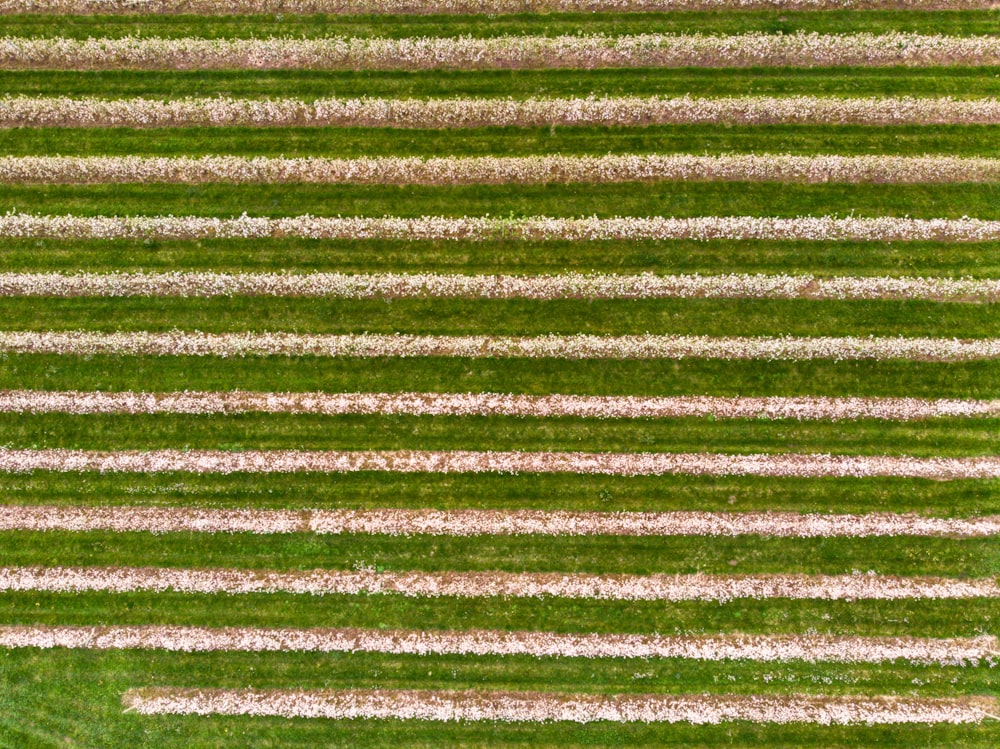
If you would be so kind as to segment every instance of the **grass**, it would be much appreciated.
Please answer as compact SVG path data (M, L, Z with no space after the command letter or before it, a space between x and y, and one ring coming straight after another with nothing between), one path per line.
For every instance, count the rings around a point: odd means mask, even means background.
M4 17L4 35L38 37L58 36L73 38L139 36L222 38L302 37L317 38L338 36L402 38L406 37L531 35L548 36L587 34L625 35L651 33L697 33L717 35L752 33L885 33L899 31L929 34L969 35L997 33L998 25L992 13L984 11L939 11L912 13L889 11L825 11L821 12L721 10L655 13L566 13L503 15L427 15L357 16L323 15L191 16L13 15Z
M236 416L138 415L0 414L0 430L5 448L57 448L98 450L205 449L227 450L272 449L339 450L483 450L626 452L711 452L744 453L825 452L842 454L941 456L991 455L1000 451L1000 420L943 418L919 422L887 422L864 420L850 422L682 419L631 420L606 420L575 418L364 416L327 416L268 414L248 414Z
M0 89L9 95L130 97L135 96L174 98L186 96L287 97L418 97L472 96L526 98L531 96L644 95L683 96L809 95L850 96L954 96L965 98L1000 95L1000 67L962 68L838 68L666 69L586 70L413 71L183 71L0 71Z
M844 126L796 125L734 126L711 124L634 127L496 127L445 130L317 127L209 127L134 129L124 128L19 128L0 130L0 153L11 156L60 154L64 156L123 155L174 156L219 155L360 158L372 156L480 156L488 154L518 156L554 154L661 153L725 154L735 152L860 155L873 154L924 155L932 152L983 157L1000 155L1000 125Z
M236 272L295 271L378 272L430 272L550 274L568 271L622 273L806 273L826 277L836 275L903 275L995 277L1000 274L1000 243L753 241L596 241L592 242L492 240L482 242L382 240L317 240L283 239L216 239L195 241L161 240L91 240L5 239L0 247L0 269L6 272L78 272L205 270Z
M961 218L1000 219L1000 184L894 185L844 185L840 184L796 185L773 183L650 182L613 184L428 186L342 185L222 185L127 184L15 186L0 186L0 209L34 213L92 215L200 215L230 217L246 213L252 216L342 215L419 217L423 215L564 216L595 215L601 217L663 215L682 217L716 215L754 215L788 217L805 215L906 216L917 218Z
M396 537L372 535L315 536L310 534L275 535L175 533L47 532L0 532L0 564L7 566L98 566L209 567L304 570L319 568L349 570L363 564L381 570L551 572L605 574L695 574L766 574L770 573L849 574L855 570L874 571L880 574L913 576L982 577L1000 572L1000 555L994 539L903 538L825 539L662 537L637 538L610 536L586 538L526 536L457 538L424 536Z
M597 335L664 334L774 336L875 336L990 337L1000 332L1000 304L956 304L913 301L712 300L698 299L563 301L430 299L358 300L264 297L170 298L100 298L0 297L0 316L6 329L37 330L169 331L179 329L209 332L280 331L332 334L359 333L441 335L531 335L587 333Z

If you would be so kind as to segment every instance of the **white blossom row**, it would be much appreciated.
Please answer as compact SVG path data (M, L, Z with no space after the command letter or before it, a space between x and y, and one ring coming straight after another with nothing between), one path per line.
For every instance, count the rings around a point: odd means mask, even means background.
M661 216L598 218L560 218L541 216L518 218L425 216L417 218L386 217L318 217L307 215L283 218L250 217L220 218L193 216L103 216L39 215L11 212L0 216L0 238L101 239L190 239L231 238L248 239L295 237L316 239L449 240L483 241L496 239L586 241L619 240L629 241L685 239L701 241L717 240L898 241L985 242L1000 241L1000 222L966 217L958 219L919 219L889 216L873 218L822 216L787 218L748 216L713 216L681 218Z
M0 96L0 127L122 127L139 128L207 126L334 126L417 128L455 128L517 126L582 125L618 126L664 124L859 124L866 125L921 124L1000 124L1000 100L993 98L962 99L901 97L853 98L798 96L781 97L751 96L712 98L675 97L530 98L522 100L487 98L407 99L358 98L354 99L323 98L310 101L295 99L184 98L165 101L145 98L117 99L54 97Z
M987 302L1000 302L1000 279L930 277L840 276L827 278L810 275L763 274L661 275L646 273L635 275L565 273L556 275L472 275L454 274L228 273L175 271L163 273L0 273L0 296L202 297L231 296L329 297L355 299L402 298L457 298L549 300L580 299L752 298L757 299L872 300L882 299Z
M353 357L364 358L411 357L607 359L675 359L692 358L730 360L756 359L793 361L823 359L839 361L903 359L946 362L1000 359L1000 338L967 339L912 337L725 337L666 335L597 336L587 335L520 337L478 335L462 336L429 336L398 334L361 334L229 333L211 334L194 331L151 332L27 331L0 331L0 353L91 355L212 356L224 357L285 356Z
M1 505L0 531L95 531L169 533L179 532L277 534L289 533L474 536L497 535L593 536L598 535L649 536L724 536L757 535L789 538L916 536L970 538L1000 535L1000 516L945 518L911 514L876 513L866 514L803 514L784 512L751 512L733 513L686 511L663 512L586 512L515 510L448 510L420 509L328 510L214 509L194 507L172 508L129 506L68 507Z
M677 453L487 452L459 451L312 451L288 450L254 451L180 450L125 451L109 452L62 449L22 449L0 448L0 472L56 471L67 472L94 471L105 472L274 473L309 472L335 473L377 471L412 473L566 473L633 476L674 474L719 476L734 475L811 478L892 476L940 480L1000 478L1000 456L948 458L780 453L774 454Z
M478 630L454 631L361 629L301 629L217 628L154 626L0 626L0 648L65 648L94 650L151 649L181 652L363 652L418 655L454 655L595 658L679 658L708 661L745 660L764 662L792 661L850 663L882 663L902 660L915 665L967 666L994 665L1000 653L996 636L950 639L808 635L756 635L730 634L678 636Z
M737 599L860 600L922 600L1000 598L1000 584L992 578L897 577L865 573L833 575L769 574L765 575L651 574L596 575L584 573L464 572L300 570L152 568L114 567L0 567L0 591L89 592L173 592L197 594L228 594L279 593L313 595L397 594L409 597L454 597L461 598L506 597L525 598L552 597L575 599L646 601L706 601L722 603Z
M440 393L426 392L378 393L270 392L230 391L137 392L0 390L0 413L132 414L211 414L270 413L343 415L490 416L614 418L631 418L814 419L844 420L866 418L904 421L946 417L1000 417L1000 400L921 399L917 398L803 397L628 396L534 395L490 393Z
M1000 159L972 157L864 155L860 156L767 154L733 154L716 156L681 154L611 154L595 156L578 156L388 157L337 159L319 157L289 158L223 156L183 157L101 156L89 157L31 156L0 156L0 183L59 184L149 183L322 184L467 185L494 184L611 183L653 181L721 181L870 184L875 183L987 183L1000 181Z
M394 70L575 69L672 67L843 66L991 66L1000 64L1000 37L929 35L903 32L832 35L799 32L792 34L753 33L725 36L654 34L619 36L596 35L471 37L355 38L351 37L307 38L282 37L231 39L135 37L75 39L7 36L0 38L0 69L118 70L123 69L196 70L225 69L264 70L291 69L331 70L348 69Z
M743 695L585 694L534 692L367 690L283 690L148 688L128 690L122 697L125 711L148 715L177 714L278 716L288 718L366 719L422 720L426 721L573 722L582 724L601 721L618 722L715 724L733 721L764 723L813 723L822 725L953 724L978 724L997 711L997 700L988 697L928 698L886 696Z
M0 0L0 13L101 14L191 14L214 15L263 14L488 14L492 15L549 12L629 12L685 10L809 10L832 9L991 10L995 7L992 0Z

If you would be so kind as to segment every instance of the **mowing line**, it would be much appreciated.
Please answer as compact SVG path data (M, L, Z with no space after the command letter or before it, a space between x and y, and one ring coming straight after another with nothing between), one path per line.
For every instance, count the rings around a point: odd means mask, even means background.
M649 273L634 275L568 273L556 275L464 275L460 274L222 273L206 272L112 273L0 273L0 296L99 297L200 297L233 296L322 297L356 299L401 298L450 298L554 300L565 299L676 299L699 298L727 299L908 300L1000 302L1000 279L867 276L818 277L811 275L722 274L656 275Z
M552 597L575 599L634 601L712 601L722 603L737 599L856 600L923 600L1000 598L1000 586L994 578L970 579L883 576L872 573L837 576L778 574L750 576L694 574L688 575L603 575L576 573L445 572L395 572L323 570L281 571L254 569L214 569L99 567L0 567L0 591L93 592L166 592L213 594L279 593L313 595L398 594L409 597L515 597L519 598Z
M692 67L741 68L764 66L861 66L866 67L991 66L1000 64L1000 37L929 35L902 32L831 35L799 32L791 34L755 33L725 36L662 34L629 35L506 36L491 38L456 37L370 38L335 37L312 39L286 37L228 39L137 37L73 39L72 38L0 37L0 69L13 70L346 70L439 70L646 68Z
M169 508L130 506L76 507L0 505L0 531L99 531L168 533L179 532L278 534L290 533L474 536L503 535L590 536L595 535L655 536L725 536L756 535L793 538L902 536L972 538L1000 535L1000 515L957 519L893 513L851 514L804 514L781 512L584 512L512 510L458 510L442 511L430 509L322 510L211 509L195 507Z
M630 12L684 10L831 10L839 9L970 10L991 10L995 8L994 0L0 0L0 14L196 14L202 15L283 14L486 14L491 15L548 12Z
M994 183L1000 180L1000 159L944 156L829 155L803 156L784 154L736 154L717 156L637 154L617 154L600 156L570 156L558 155L515 157L382 157L349 159L248 157L232 156L168 157L114 156L70 157L46 156L0 157L0 184L132 184L161 183L426 185L431 186L498 184L602 184L651 181L728 181L793 183L908 184Z
M947 362L989 360L1000 358L1000 338L960 339L917 337L725 337L657 335L607 336L584 335L520 337L479 335L461 336L429 336L398 334L300 334L283 332L210 334L197 331L150 332L30 331L0 331L0 353L91 355L214 356L225 357L282 356L355 357L361 358L416 357L602 359L673 359L692 358L726 360L889 360L898 359Z
M280 629L155 626L0 626L0 648L65 648L94 650L149 649L186 652L356 652L421 655L453 655L600 658L680 658L709 661L746 660L765 662L804 661L810 663L882 663L902 660L914 665L966 666L993 665L1000 654L996 637L956 638L874 637L805 635L734 635L676 636L473 630L457 631L359 629Z
M0 390L0 413L137 414L220 414L265 413L341 415L491 416L614 418L694 418L753 419L844 420L864 418L903 421L948 417L1000 417L1000 400L890 398L651 396L516 395L496 393L360 393L216 391L153 392L55 391Z
M614 695L531 692L400 690L287 690L147 688L126 691L122 698L124 710L145 715L182 714L271 716L340 719L394 719L401 720L532 722L567 721L581 724L602 721L618 722L715 724L732 721L749 721L759 723L814 723L825 725L931 724L936 723L977 724L997 711L997 700L985 697L939 698L818 696L806 695Z
M384 217L318 217L307 215L284 218L247 217L221 218L198 216L88 216L11 213L0 215L0 237L68 239L197 239L220 238L242 239L294 237L315 239L444 240L484 241L489 240L633 241L687 239L701 241L717 240L900 241L983 242L1000 241L1000 221L973 219L918 219L894 217L863 218L827 216L785 218L750 216L711 216L684 218L660 216L601 218L560 218L541 216L514 218L425 216L420 218Z
M920 458L909 456L873 456L783 453L773 454L519 452L421 451L305 451L289 450L241 451L187 450L120 451L110 452L60 449L24 450L0 448L0 472L54 471L65 472L185 472L218 474L315 472L334 473L369 471L412 473L567 473L628 476L675 474L723 476L826 477L906 477L939 480L1000 478L1000 456L949 458Z
M834 124L889 125L1000 124L1000 100L993 98L972 99L895 97L844 98L803 96L777 97L748 96L711 98L675 97L530 98L524 100L484 98L411 99L360 98L356 99L247 99L223 97L164 100L144 98L108 99L89 97L33 97L24 95L0 97L0 127L111 127L152 128L206 126L228 127L241 126L275 127L308 126L423 128L431 129L516 126L635 126L659 124Z

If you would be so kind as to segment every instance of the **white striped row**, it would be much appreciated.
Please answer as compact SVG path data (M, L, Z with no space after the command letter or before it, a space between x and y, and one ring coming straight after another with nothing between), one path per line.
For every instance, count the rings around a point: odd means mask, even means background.
M710 298L717 299L914 300L1000 302L1000 279L931 277L841 276L826 278L809 275L722 274L656 275L649 273L634 275L567 273L555 275L466 275L456 274L226 273L177 271L164 273L0 273L0 296L109 297L158 296L168 297L263 296L365 299L388 298L458 298L550 300L569 299L625 299Z
M214 569L101 567L1 567L0 591L93 592L173 592L199 594L228 594L277 593L317 595L397 594L409 597L446 597L469 598L496 597L532 598L545 597L630 601L695 601L726 602L737 599L858 600L924 600L1000 598L1000 584L993 578L892 577L873 574L821 575L776 574L751 576L693 574L689 575L600 575L581 573L441 572L344 570L279 571L256 569Z
M52 184L213 183L256 184L354 184L433 185L609 183L653 181L721 181L870 184L963 183L988 183L1000 181L1000 159L944 156L834 155L803 156L765 153L704 156L685 154L615 154L599 156L582 156L386 157L335 159L319 157L291 158L223 156L177 157L108 156L80 157L40 156L0 157L0 183Z
M779 695L701 695L623 694L615 695L525 692L365 690L251 690L151 688L126 691L122 699L125 711L148 715L174 714L279 716L287 718L380 719L443 721L553 722L686 723L701 725L737 721L761 723L813 723L822 725L955 724L977 724L988 718L996 719L997 701L988 697L942 698Z
M149 649L183 652L360 652L414 655L454 655L595 658L679 658L707 661L746 660L761 662L805 661L811 663L883 663L902 660L914 665L969 666L994 665L1000 655L997 638L989 636L949 639L806 635L753 635L733 634L677 636L473 630L461 631L358 629L298 629L217 628L154 626L0 626L0 648L65 648L95 650Z
M482 241L495 240L629 241L686 239L701 241L718 240L893 241L1000 242L1000 222L966 217L958 219L918 219L903 217L864 218L825 216L786 218L750 216L711 216L684 218L660 216L602 218L560 218L541 216L518 218L424 216L417 218L390 217L319 217L306 215L284 218L249 217L219 218L196 216L88 216L9 213L0 216L0 237L13 238L92 239L197 239L220 238L245 239L295 237L315 239L450 240Z
M752 33L728 36L653 34L617 36L596 35L471 37L367 38L298 38L286 37L231 39L138 37L72 39L71 38L0 37L0 69L120 70L125 69L186 70L242 69L247 70L309 69L313 70L558 69L699 67L736 68L764 66L913 66L990 66L1000 64L1000 37L929 35L902 32L831 35L799 32L792 34Z
M680 474L684 475L797 477L802 478L839 477L903 477L939 480L1000 478L1000 456L945 458L780 453L774 454L517 452L432 451L308 451L286 450L254 451L179 450L127 451L108 452L61 449L21 450L0 447L0 472L52 471L67 472L185 472L218 474L315 472L334 473L371 471L411 473L565 473L630 476Z
M264 14L487 14L491 15L548 12L629 12L687 10L768 10L874 9L939 10L993 10L993 0L0 0L0 13L101 14L192 14L215 15Z
M0 127L121 127L140 128L210 126L326 126L421 128L468 128L472 127L688 124L857 124L861 125L926 124L1000 124L1000 100L993 98L972 99L895 97L844 98L803 96L776 97L756 96L707 98L681 97L617 97L498 99L492 98L404 99L363 98L357 99L244 99L225 97L161 100L145 98L116 99L55 97L0 96Z
M608 359L655 359L782 360L799 361L825 359L839 361L909 359L946 362L1000 359L1000 338L961 339L914 337L728 337L656 335L606 336L585 335L521 337L477 335L461 336L429 336L398 334L359 334L231 333L209 334L196 331L103 333L84 331L0 331L0 353L88 355L212 356L225 357L280 356L355 357L359 358L414 357Z
M691 417L842 420L867 418L904 421L946 417L1000 417L1000 400L889 398L650 396L513 395L496 393L341 393L305 392L294 393L233 391L205 392L191 391L177 392L29 391L0 391L0 413L131 414L216 414L271 413L338 415L493 416L612 418L687 418Z
M127 506L69 507L0 505L0 531L98 531L168 533L179 532L277 534L291 533L473 536L492 535L590 536L595 535L662 536L725 536L756 535L798 538L837 537L932 536L970 538L1000 535L1000 516L945 518L893 513L849 514L803 514L783 512L586 512L511 510L439 510L427 509L325 510L212 509L194 507L170 508Z

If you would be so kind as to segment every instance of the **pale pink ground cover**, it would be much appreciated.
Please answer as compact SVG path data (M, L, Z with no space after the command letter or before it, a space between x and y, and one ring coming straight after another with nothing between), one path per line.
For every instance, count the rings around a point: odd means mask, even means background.
M951 639L804 635L724 635L678 636L473 630L461 631L412 630L211 628L172 626L4 626L0 628L0 648L149 649L188 652L375 652L397 654L452 654L494 656L523 655L540 657L617 658L680 658L715 661L731 660L872 663L903 661L919 665L963 666L994 665L1000 652L995 636Z
M126 691L123 696L124 710L146 715L171 714L267 715L271 716L342 719L358 718L445 721L474 721L531 722L568 721L579 723L603 721L619 722L716 724L735 720L765 723L816 723L822 725L875 725L909 723L979 723L996 711L996 700L988 697L941 698L786 695L669 695L657 694L617 695L526 692L363 690L252 690L150 688Z
M904 536L988 537L1000 534L1000 516L946 518L909 514L878 513L864 514L803 514L783 512L585 512L517 510L438 510L428 509L324 510L212 509L194 507L172 508L129 506L72 507L0 505L0 530L149 532L154 533L189 532L274 534L289 533L477 536L482 535L520 535L579 536L604 535L653 536L695 535L714 536L758 535L790 538Z
M281 593L312 595L398 594L409 597L556 597L573 599L671 601L730 601L735 599L888 600L918 600L1000 598L1000 586L994 578L893 577L867 573L831 576L786 574L752 575L629 575L599 575L579 573L445 572L380 572L365 570L280 571L252 569L212 569L101 567L0 567L0 591L104 592L167 591L214 594Z

